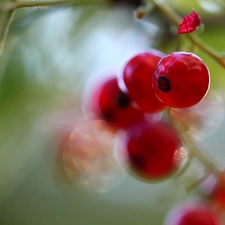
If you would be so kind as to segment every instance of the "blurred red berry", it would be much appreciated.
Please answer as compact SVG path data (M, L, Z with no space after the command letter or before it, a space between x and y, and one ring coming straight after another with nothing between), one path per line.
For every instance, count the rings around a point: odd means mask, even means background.
M213 180L210 176L209 179L210 177L212 181L214 181L212 185L211 189L208 194L209 199L212 204L216 207L218 211L225 210L225 173L223 172L218 178Z
M144 52L136 55L129 60L126 64L123 70L122 79L127 89L129 95L134 102L138 105L141 110L145 112L152 113L160 111L164 109L167 106L159 100L156 96L152 86L152 76L157 65L161 58L165 56L163 53L155 50L148 52Z
M92 113L93 111L97 119L101 119L112 125L118 128L124 128L128 127L138 121L142 119L144 115L143 113L132 106L131 101L127 94L121 91L118 85L116 76L113 76L104 81L99 83L99 85L95 86L93 91L94 92L90 93L88 106Z
M164 225L222 225L221 221L218 214L217 213L211 206L205 203L201 202L195 202L187 204L179 205L178 205L169 212L166 218Z
M124 155L127 161L128 166L134 174L148 181L155 180L159 180L166 177L170 175L178 168L179 164L177 160L175 155L177 150L181 149L181 142L177 133L167 124L165 122L159 121L149 122L143 121L128 129L123 141L123 147Z

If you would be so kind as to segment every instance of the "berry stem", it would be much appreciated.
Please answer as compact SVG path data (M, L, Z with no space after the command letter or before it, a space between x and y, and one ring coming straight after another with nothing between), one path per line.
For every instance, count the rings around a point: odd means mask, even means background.
M186 193L188 194L196 188L200 186L209 176L211 174L208 173L206 173L202 176L204 177L202 177L196 181L192 183L187 186L186 187Z
M187 139L189 140L185 140L185 142L189 150L198 161L203 164L206 169L211 173L215 175L217 178L221 173L221 172L219 168L204 154L202 152L191 139Z
M181 138L184 144L185 144L189 151L189 157L195 157L207 170L215 176L218 177L221 173L220 169L218 168L214 162L212 162L212 160L204 154L202 152L192 140L191 137L187 137L181 136ZM170 108L168 108L165 112L165 116L166 114L168 122L171 126L175 126L173 124L173 121L170 115Z
M6 12L6 22L3 24L2 29L0 32L0 56L1 56L5 43L8 34L9 28L13 19L15 13L17 9L24 8L35 7L40 8L44 8L62 5L65 4L72 4L73 6L90 5L90 4L95 5L101 5L105 3L105 0L68 0L48 1L18 1L14 0L13 2L9 2L0 4L0 13L2 12Z
M187 37L197 46L211 57L218 63L223 67L225 68L225 59L222 53L219 52L214 49L210 46L208 45L195 34L193 33L187 33L186 36ZM154 7L161 11L171 22L178 26L180 23L182 19L164 0L154 0ZM149 6L145 12L142 8L142 15L144 11L147 15L152 8L149 8ZM138 11L137 14L138 16Z
M225 68L225 60L222 54L217 51L208 45L204 42L196 35L192 33L190 34L188 34L189 39L197 46L200 48L206 53L210 56L223 67Z
M105 3L105 0L93 0L95 1L87 0L58 0L54 1L16 1L12 2L9 4L4 4L0 5L0 10L15 10L21 8L36 7L40 8L44 8L61 5L66 4L71 4L76 6L85 5L95 4L96 5Z
M60 1L24 1L16 2L14 7L17 9L22 8L34 7L43 8L41 7L45 8L49 7L54 6L70 3L76 2L77 1L69 0L64 0Z
M186 163L185 164L182 168L182 169L177 172L174 176L174 179L178 179L180 177L187 171L191 164L192 160L194 156L192 153L193 152L189 152L188 154L188 158Z
M6 17L6 21L4 27L3 25L3 29L0 35L0 56L1 56L4 46L8 33L10 25L13 19L15 12L15 10L11 10L7 13Z

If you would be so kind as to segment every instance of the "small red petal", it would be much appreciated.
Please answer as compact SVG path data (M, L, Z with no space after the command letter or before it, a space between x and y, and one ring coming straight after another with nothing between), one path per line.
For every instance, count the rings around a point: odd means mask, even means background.
M195 31L198 26L200 26L201 22L201 20L198 14L194 11L192 13L186 16L184 16L178 28L177 33L178 34L189 33Z

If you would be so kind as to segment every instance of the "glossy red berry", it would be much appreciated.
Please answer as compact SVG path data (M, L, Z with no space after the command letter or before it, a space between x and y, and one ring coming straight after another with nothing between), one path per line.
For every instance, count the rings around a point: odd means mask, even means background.
M152 76L155 69L158 63L163 56L165 56L163 53L155 50L138 54L131 58L126 64L123 70L122 77L123 82L127 89L128 94L131 98L139 107L143 111L148 113L157 112L165 108L166 105L160 101L156 96L152 87Z
M129 168L131 172L143 179L147 181L156 180L160 180L172 174L178 167L179 163L176 159L175 155L177 151L181 148L181 142L177 133L167 124L161 121L157 121L151 122L142 121L134 126L129 128L124 138L123 146L124 154Z
M174 52L162 58L162 59L157 66L153 76L153 87L157 96L160 100L166 104L171 107L178 108L183 108L192 106L196 104L203 99L207 92L209 88L210 82L210 77L208 69L205 63L197 56L192 53L184 52Z
M95 85L94 89L89 97L89 107L91 112L94 112L96 118L101 119L105 121L110 124L115 126L115 128L124 128L128 127L138 121L142 119L144 115L143 113L132 106L131 101L127 94L121 91L118 85L117 79L116 75L112 77L110 77L96 86Z
M205 203L199 202L194 202L187 204L179 205L171 210L167 216L164 225L222 225L219 216L215 210L209 205Z

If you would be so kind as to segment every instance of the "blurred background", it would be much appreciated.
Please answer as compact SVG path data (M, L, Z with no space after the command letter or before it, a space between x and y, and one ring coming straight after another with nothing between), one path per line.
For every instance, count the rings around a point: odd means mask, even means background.
M116 143L113 137L103 132L100 124L89 123L84 117L83 104L87 80L110 73L118 73L126 60L134 54L152 48L156 48L167 53L176 50L179 42L185 49L191 47L183 40L178 40L175 34L177 28L168 25L168 20L156 11L147 16L141 22L134 19L133 10L136 6L129 1L125 5L116 0L114 5L82 6L64 6L47 9L29 8L17 10L11 26L4 50L0 60L0 191L0 225L73 225L109 225L113 224L122 225L157 225L162 224L167 211L179 200L197 196L197 190L187 194L186 187L203 175L204 168L194 159L189 169L181 177L172 177L160 183L145 183L127 174L115 158ZM204 119L208 121L216 121L216 126L210 124L205 131L206 137L198 142L216 162L223 168L225 156L224 146L225 122L223 118L224 106L225 70L211 59L200 51L195 51L207 64L211 74L211 89L216 91L216 97L207 104L211 110ZM225 33L225 2L221 0L168 0L167 2L181 15L187 15L194 9L198 12L205 26L197 32L202 39L217 50L225 51L224 39ZM71 151L77 156L77 160L71 156Z

